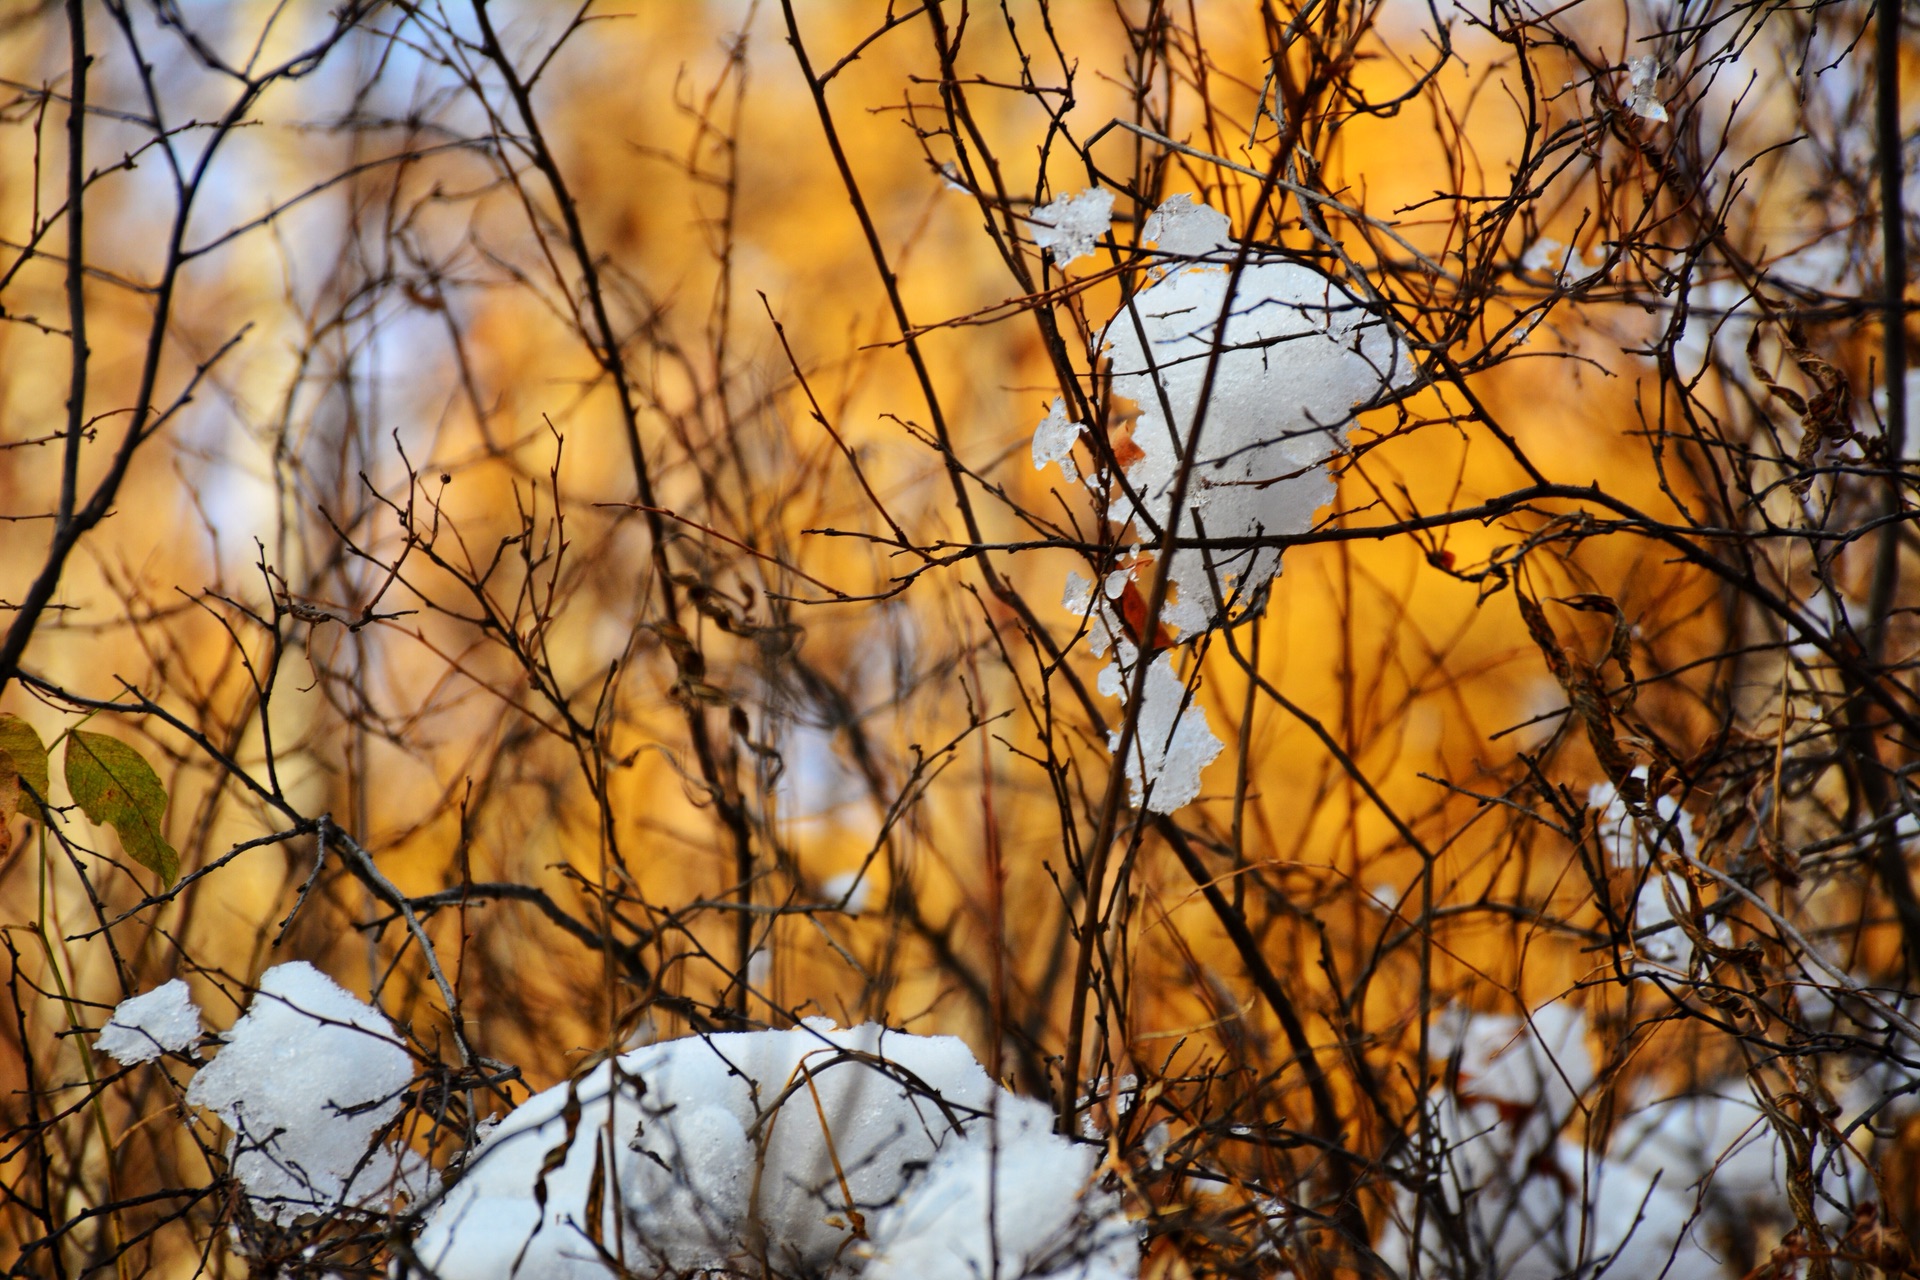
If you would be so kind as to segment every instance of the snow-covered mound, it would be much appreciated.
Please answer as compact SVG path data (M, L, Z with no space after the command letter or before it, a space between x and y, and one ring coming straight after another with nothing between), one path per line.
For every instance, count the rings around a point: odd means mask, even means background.
M913 1036L870 1025L839 1031L822 1018L792 1030L700 1036L656 1044L603 1063L582 1078L530 1098L486 1138L424 1228L414 1252L442 1280L584 1278L631 1272L718 1270L939 1280L987 1277L997 1255L1001 1280L1037 1275L1065 1280L1117 1280L1138 1275L1137 1243L1115 1196L1096 1187L1095 1153L1051 1134L1045 1109L995 1086L957 1038Z
M1596 1275L1673 1280L1718 1280L1739 1274L1734 1244L1750 1248L1761 1227L1787 1228L1787 1154L1758 1104L1735 1096L1691 1095L1644 1101L1622 1118L1602 1152L1591 1149L1565 1132L1585 1092L1596 1082L1583 1017L1559 1004L1547 1004L1526 1020L1481 1014L1458 1016L1439 1040L1439 1052L1455 1056L1449 1087L1432 1100L1433 1131L1440 1146L1440 1200L1453 1225L1428 1211L1414 1239L1415 1197L1404 1187L1397 1193L1377 1252L1395 1269L1436 1277L1500 1276L1504 1280L1542 1280ZM1849 1148L1815 1154L1823 1219L1836 1226L1871 1188Z

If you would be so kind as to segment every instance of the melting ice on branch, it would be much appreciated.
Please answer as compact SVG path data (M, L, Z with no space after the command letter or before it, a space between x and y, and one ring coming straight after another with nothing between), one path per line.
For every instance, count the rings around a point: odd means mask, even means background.
M1064 266L1093 253L1097 241L1111 231L1113 197L1111 192L1095 187L1077 194L1059 197L1050 203L1032 210L1032 232L1036 246L1050 251L1056 264Z

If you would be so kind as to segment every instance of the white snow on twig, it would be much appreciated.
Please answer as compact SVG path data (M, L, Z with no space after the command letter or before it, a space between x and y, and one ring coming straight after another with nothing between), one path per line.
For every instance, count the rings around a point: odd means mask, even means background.
M821 892L826 901L836 905L847 914L856 916L865 911L872 897L873 881L863 867L827 877L821 884Z
M1101 592L1081 574L1070 574L1063 606L1086 619L1092 654L1116 653L1095 684L1105 696L1125 696L1142 649L1187 642L1256 608L1281 564L1278 547L1195 548L1193 539L1272 539L1306 532L1335 489L1326 465L1342 451L1355 410L1411 371L1393 333L1343 287L1314 269L1287 262L1253 261L1237 274L1205 258L1232 245L1227 217L1183 194L1168 199L1149 217L1142 232L1166 257L1157 280L1136 294L1095 340L1095 355L1108 361L1114 397L1136 411L1129 440L1115 430L1111 443L1127 484L1115 485L1107 514L1145 540L1174 526L1181 543L1172 554L1167 597L1151 638L1134 633L1146 623L1128 586L1146 583L1152 557L1136 553L1107 571ZM1224 749L1164 652L1146 674L1136 733L1125 764L1134 804L1169 814L1199 796L1201 773ZM1068 422L1058 399L1033 437L1035 467L1054 461L1074 480L1070 450L1081 428ZM1178 478L1190 454L1186 487L1176 505ZM1128 408L1116 405L1115 424L1127 421Z
M1196 258L1232 248L1229 218L1188 194L1183 193L1168 198L1149 216L1143 229L1143 238L1155 243L1162 254Z
M1530 1018L1454 1012L1437 1026L1436 1053L1450 1058L1444 1089L1429 1102L1440 1167L1440 1195L1473 1245L1472 1272L1517 1280L1548 1280L1572 1274L1712 1280L1725 1275L1724 1248L1736 1233L1792 1225L1779 1216L1787 1201L1788 1157L1764 1112L1736 1082L1722 1090L1632 1101L1608 1140L1581 1140L1573 1129L1598 1078L1586 1042L1586 1019L1559 1000L1536 1008ZM1440 1277L1456 1277L1454 1241L1431 1211L1414 1238L1415 1195L1404 1187L1396 1192L1377 1251L1393 1268ZM1846 1221L1848 1205L1873 1191L1851 1149L1842 1146L1820 1157L1821 1215L1833 1224Z
M127 1066L155 1060L165 1052L182 1051L197 1041L202 1032L200 1013L184 981L176 978L150 991L121 1002L96 1038L95 1048Z
M1306 532L1334 492L1325 465L1342 451L1355 406L1369 401L1405 371L1392 335L1360 302L1320 272L1291 262L1249 264L1236 281L1225 268L1176 270L1141 292L1106 326L1098 341L1111 363L1114 393L1139 407L1132 442L1142 454L1126 471L1141 506L1119 493L1109 514L1147 536L1149 523L1163 529L1173 516L1173 492L1183 453L1197 450L1178 523L1184 539L1273 537ZM1280 552L1271 548L1176 552L1173 577L1177 597L1164 618L1184 639L1220 624L1259 595L1279 568ZM1211 372L1210 393L1202 416L1201 394ZM1199 219L1199 211L1182 214L1182 223Z
M1148 669L1135 739L1125 761L1132 803L1168 815L1196 799L1201 791L1201 773L1223 751L1223 744L1212 732L1204 709L1191 699L1186 685L1174 669L1171 651L1161 653ZM1109 732L1109 749L1118 750L1120 735L1117 730Z
M1612 783L1602 782L1590 788L1588 804L1598 812L1595 832L1610 866L1632 873L1637 883L1630 921L1637 936L1634 947L1640 959L1664 972L1687 972L1696 958L1696 951L1682 923L1682 916L1691 921L1697 892L1682 872L1662 866L1662 851L1689 857L1697 856L1697 841L1689 816L1674 797L1662 796L1652 803L1644 816L1634 814ZM1705 927L1705 937L1716 946L1732 945L1731 931L1724 917ZM1640 966L1643 976L1653 971Z

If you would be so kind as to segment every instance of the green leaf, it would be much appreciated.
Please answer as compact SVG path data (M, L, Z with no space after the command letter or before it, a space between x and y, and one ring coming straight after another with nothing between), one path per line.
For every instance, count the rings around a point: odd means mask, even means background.
M14 809L24 798L17 767L10 752L0 747L0 860L4 860L11 849L13 836L10 819Z
M171 887L178 874L178 855L162 835L162 826L169 800L163 784L146 760L131 746L105 735L73 730L65 754L66 781L71 795L92 822L113 825L126 852L142 865L159 875L165 887Z
M0 714L0 749L10 754L18 779L32 789L33 793L44 799L48 796L50 785L48 751L38 734L28 722L13 714ZM39 816L33 803L24 788L20 788L15 804L19 812L31 817ZM6 808L0 805L0 813Z

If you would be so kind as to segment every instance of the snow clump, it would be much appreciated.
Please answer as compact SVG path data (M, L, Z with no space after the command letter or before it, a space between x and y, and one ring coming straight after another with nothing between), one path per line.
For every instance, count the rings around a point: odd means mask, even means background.
M183 980L176 978L150 991L121 1002L96 1038L95 1048L127 1066L153 1061L166 1052L183 1051L196 1042L202 1033L200 1012Z
M1123 491L1115 496L1109 516L1132 523L1143 538L1173 520L1173 492L1183 453L1198 447L1178 524L1179 536L1230 539L1305 533L1335 490L1324 466L1342 450L1355 406L1373 400L1401 369L1394 337L1352 295L1318 271L1291 262L1250 263L1236 279L1226 268L1196 265L1173 271L1136 295L1096 339L1111 364L1114 393L1139 407L1131 443L1139 452L1125 472L1139 505ZM1177 550L1172 573L1178 597L1165 618L1185 638L1227 622L1230 604L1242 610L1255 601L1281 565L1277 548L1224 551ZM1198 205L1159 229L1184 246L1218 238ZM1213 377L1203 417L1200 395L1211 367Z
M1131 802L1169 815L1199 796L1201 771L1223 752L1223 743L1212 733L1204 710L1191 697L1186 684L1174 670L1171 652L1162 652L1148 669L1136 731L1126 764ZM1109 750L1118 750L1120 732L1109 731ZM1151 796L1144 794L1149 783L1153 788Z
M1065 266L1093 253L1097 241L1111 231L1113 197L1110 191L1094 188L1073 195L1061 196L1050 203L1032 210L1032 233L1036 246L1050 251L1056 265Z
M1251 261L1237 274L1204 258L1232 245L1227 217L1182 193L1161 204L1141 230L1160 249L1159 278L1136 294L1095 340L1095 355L1109 362L1113 396L1136 410L1129 437L1118 426L1110 443L1126 484L1116 485L1105 515L1143 539L1161 537L1171 524L1179 539L1269 539L1307 532L1335 491L1325 465L1341 452L1355 411L1410 371L1394 334L1341 286L1315 269L1283 261ZM1201 772L1223 749L1165 650L1256 611L1280 565L1280 549L1270 545L1212 550L1182 545L1172 552L1168 594L1153 636L1146 637L1141 574L1154 560L1138 552L1109 572L1100 592L1082 575L1070 574L1064 606L1085 618L1094 656L1113 650L1116 660L1098 674L1097 686L1106 696L1127 696L1140 660L1148 660L1135 744L1126 765L1134 804L1169 814L1199 796ZM1035 468L1058 462L1068 483L1078 479L1070 452L1083 427L1069 422L1058 398L1033 435ZM1189 452L1193 459L1176 512L1177 477Z
M1669 114L1657 91L1661 69L1659 60L1652 56L1642 56L1628 60L1629 91L1622 101L1623 108L1648 121L1663 122L1669 121Z
M1108 1208L1097 1219L1066 1203L1061 1190L1076 1194L1090 1183L1095 1162L1092 1150L1053 1136L1049 1109L1034 1100L1003 1094L990 1124L984 1119L944 1145L898 1205L876 1220L866 1280L977 1280L994 1275L993 1258L1005 1259L1001 1273L1059 1280L1132 1280L1139 1272L1138 1236L1122 1215ZM1058 1229L1063 1209L1077 1215L1072 1232Z
M849 915L858 916L865 911L873 895L874 883L864 867L833 875L824 880L821 885L822 895L827 902L837 905L840 910Z
M629 1272L765 1269L784 1274L973 1279L998 1255L1001 1279L1130 1280L1138 1273L1138 1247L1114 1195L1096 1186L1096 1152L1052 1135L1043 1108L995 1086L960 1040L907 1035L870 1024L843 1031L817 1017L790 1031L704 1035L655 1044L602 1063L583 1077L534 1096L507 1117L473 1153L462 1176L428 1218L414 1252L442 1280L508 1280L513 1276L589 1280Z
M375 1135L397 1115L413 1075L413 1061L385 1017L303 961L274 966L261 977L256 999L225 1035L218 1057L198 1073L187 1091L187 1102L214 1111L234 1133L227 1151L231 1170L264 1217L286 1224L303 1215L346 1207L385 1210L399 1193L416 1200L432 1193L434 1174L416 1154L405 1148L375 1147Z
M1125 764L1131 804L1169 815L1199 797L1202 772L1225 748L1212 731L1206 714L1174 667L1172 650L1162 650L1147 671L1134 739ZM1096 658L1113 651L1115 659L1097 673L1096 688L1105 696L1126 700L1141 651L1128 635L1117 606L1131 589L1135 603L1140 600L1133 570L1120 569L1109 575L1097 593L1091 580L1069 570L1063 607L1087 620L1089 648ZM1108 731L1109 750L1119 750L1120 731Z
M1596 247L1596 259L1590 266L1585 260L1580 246L1576 244L1565 245L1551 237L1542 236L1528 247L1519 260L1521 270L1537 274L1551 274L1560 285L1570 285L1599 271L1605 266L1607 254L1604 246Z

